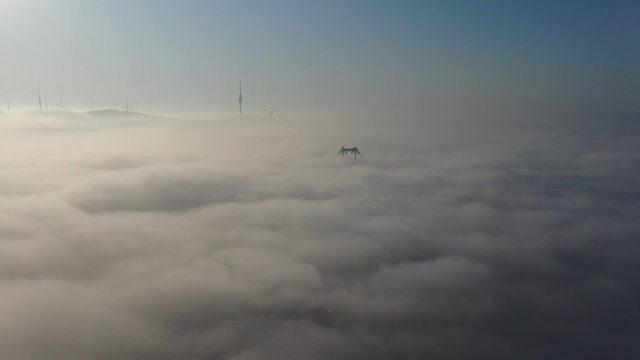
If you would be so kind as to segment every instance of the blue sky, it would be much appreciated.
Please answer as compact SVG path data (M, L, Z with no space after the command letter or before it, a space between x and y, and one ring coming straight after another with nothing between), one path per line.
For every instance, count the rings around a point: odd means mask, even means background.
M425 104L436 104L444 114L450 106L465 109L459 116L480 107L492 114L499 108L539 108L548 104L550 110L596 101L605 113L622 113L628 117L638 99L638 64L640 60L640 6L631 1L226 1L173 1L1 0L0 43L5 48L0 63L4 73L0 96L29 102L37 86L54 95L62 91L72 104L87 104L91 97L104 106L116 105L125 94L156 108L233 109L238 78L244 79L248 107L260 112L265 107L288 109L358 108L375 106L409 108L419 115Z

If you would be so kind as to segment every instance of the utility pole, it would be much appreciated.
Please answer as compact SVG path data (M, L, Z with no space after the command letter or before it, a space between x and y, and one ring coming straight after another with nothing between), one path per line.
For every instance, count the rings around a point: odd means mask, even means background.
M242 115L243 109L243 101L242 92L242 88L241 79L239 82L239 114Z

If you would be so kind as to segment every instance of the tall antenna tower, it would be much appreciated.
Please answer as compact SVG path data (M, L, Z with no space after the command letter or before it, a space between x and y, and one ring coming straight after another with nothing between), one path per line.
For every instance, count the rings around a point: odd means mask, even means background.
M239 82L239 111L240 115L242 115L243 105L242 88L241 79Z

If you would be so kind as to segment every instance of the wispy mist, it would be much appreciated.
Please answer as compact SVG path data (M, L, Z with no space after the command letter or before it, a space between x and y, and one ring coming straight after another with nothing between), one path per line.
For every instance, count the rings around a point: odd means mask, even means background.
M38 360L125 359L350 359L540 359L639 359L640 257L640 137L639 6L628 1L455 1L181 1L0 0L0 359ZM358 159L338 150L358 146Z

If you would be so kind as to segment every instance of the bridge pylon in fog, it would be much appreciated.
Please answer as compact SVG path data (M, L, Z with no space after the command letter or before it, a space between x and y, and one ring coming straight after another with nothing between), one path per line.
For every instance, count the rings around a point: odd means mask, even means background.
M351 148L346 148L343 145L339 151L337 156L341 156L346 157L353 162L354 161L358 161L358 157L359 155L361 159L366 162L365 158L359 150L357 146L355 146Z

